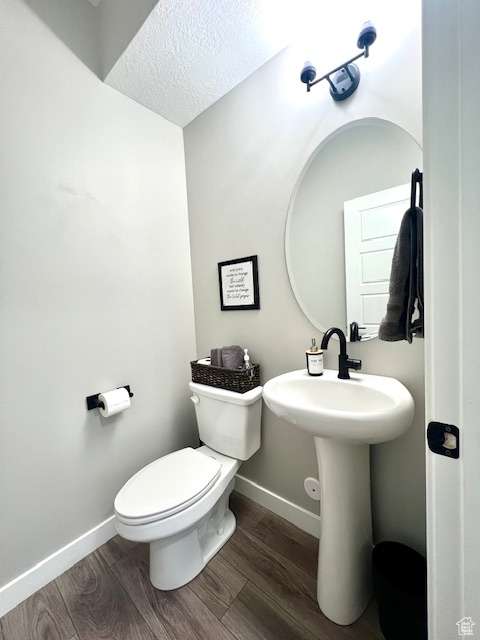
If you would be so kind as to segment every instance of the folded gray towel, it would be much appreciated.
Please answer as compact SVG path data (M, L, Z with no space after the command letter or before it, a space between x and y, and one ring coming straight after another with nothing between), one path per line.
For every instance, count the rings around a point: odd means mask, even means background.
M405 339L411 343L414 332L419 337L423 337L423 211L418 207L414 206L408 209L402 220L393 255L389 289L389 297L386 314L380 323L378 335L379 339L386 341L397 341ZM417 302L418 318L413 322L412 317L415 311L415 302Z
M222 357L223 367L233 369L237 369L241 368L243 364L244 350L240 346L236 345L231 345L222 347Z
M211 349L211 365L219 367L223 367L222 354L222 349L220 348L215 348Z

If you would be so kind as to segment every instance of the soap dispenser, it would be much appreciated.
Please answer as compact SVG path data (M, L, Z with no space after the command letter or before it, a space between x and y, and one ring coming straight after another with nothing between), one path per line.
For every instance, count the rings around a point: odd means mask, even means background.
M314 376L318 376L323 375L323 351L316 346L316 342L315 338L312 338L312 343L310 348L306 352L307 368L308 374Z
M250 361L250 357L248 353L248 349L244 349L244 368L246 373L249 378L253 378L254 372L253 368Z

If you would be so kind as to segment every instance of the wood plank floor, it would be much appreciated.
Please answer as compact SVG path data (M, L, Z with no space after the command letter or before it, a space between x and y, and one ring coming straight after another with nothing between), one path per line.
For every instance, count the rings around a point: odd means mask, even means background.
M377 621L375 606L371 604L360 620L348 627L340 627L327 620L318 609L315 597L318 541L252 501L234 492L229 503L237 519L237 531L197 578L184 587L166 592L153 589L148 578L148 545L130 543L118 537L114 538L0 619L0 640L340 640L383 640Z

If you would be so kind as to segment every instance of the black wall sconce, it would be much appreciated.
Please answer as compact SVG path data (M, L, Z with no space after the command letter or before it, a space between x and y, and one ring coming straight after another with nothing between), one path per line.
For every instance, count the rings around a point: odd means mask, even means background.
M320 78L316 80L316 68L312 65L310 61L306 62L301 72L300 80L307 85L307 92L310 92L311 87L326 79L330 85L330 94L335 101L343 101L352 95L358 87L360 80L360 70L354 61L362 57L368 58L369 54L369 47L375 42L377 35L376 30L371 21L365 22L359 35L357 43L358 48L363 49L361 53L339 66L329 72Z

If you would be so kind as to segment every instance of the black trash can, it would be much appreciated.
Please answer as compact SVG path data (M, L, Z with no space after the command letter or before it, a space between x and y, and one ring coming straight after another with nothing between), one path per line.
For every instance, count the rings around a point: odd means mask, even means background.
M378 607L380 627L386 640L427 640L426 587L426 561L424 557L414 550L400 543L388 541L380 543L374 547L372 559L374 591Z

